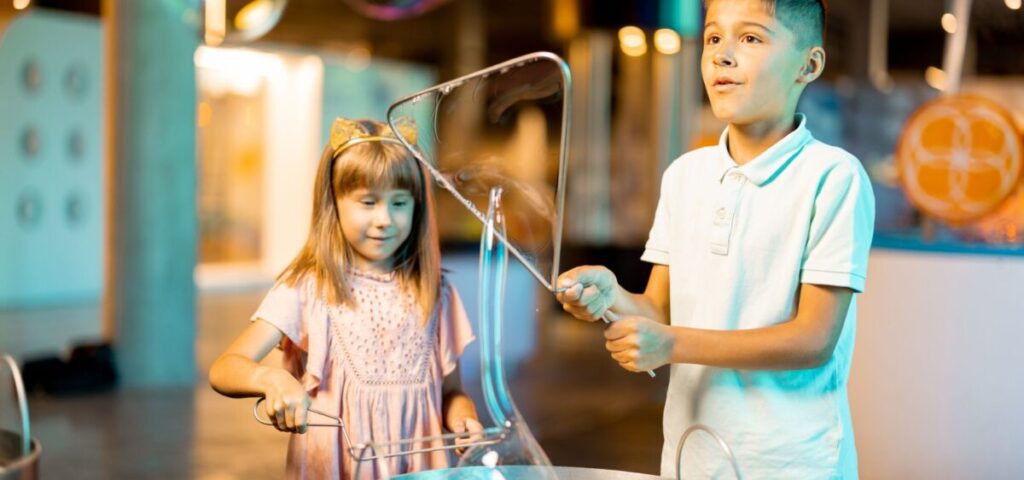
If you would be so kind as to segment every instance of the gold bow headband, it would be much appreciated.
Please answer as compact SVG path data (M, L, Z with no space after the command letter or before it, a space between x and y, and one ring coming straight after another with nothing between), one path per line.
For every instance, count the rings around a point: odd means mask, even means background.
M386 128L386 131L379 135L372 135L362 123L339 117L333 121L330 136L330 145L335 156L348 147L361 143L370 142L380 142L402 144L390 127ZM409 119L400 119L395 122L399 135L411 145L415 145L417 138L417 130L415 124Z

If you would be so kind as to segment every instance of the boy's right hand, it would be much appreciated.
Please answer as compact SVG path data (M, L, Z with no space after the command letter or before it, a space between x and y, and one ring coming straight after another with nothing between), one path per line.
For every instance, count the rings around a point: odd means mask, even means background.
M565 291L556 294L556 298L562 305L564 310L579 319L587 321L595 321L600 320L607 310L614 305L618 285L616 276L608 269L602 266L580 266L560 275L556 282L556 289Z
M265 396L263 407L268 418L277 429L281 431L299 433L305 433L307 429L307 413L312 401L302 384L289 373L283 369L270 367L263 367L264 371L260 373L259 381L263 388Z

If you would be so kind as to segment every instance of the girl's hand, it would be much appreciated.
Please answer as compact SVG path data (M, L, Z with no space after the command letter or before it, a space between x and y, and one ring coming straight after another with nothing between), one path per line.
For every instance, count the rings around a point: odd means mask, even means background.
M467 437L461 437L456 439L455 444L459 447L455 450L458 455L464 454L467 449L465 446L482 440L483 425L474 417L468 417L459 424L452 426L460 430L453 430L454 433L459 433L468 432L474 434Z
M311 399L299 381L286 371L279 368L262 367L263 371L258 374L259 383L263 386L265 400L263 404L266 415L277 429L284 432L305 433L307 429L307 413L311 403Z
M622 368L635 372L653 370L663 365L670 363L675 342L675 338L670 327L641 316L627 316L609 325L604 333L606 340L606 348L611 354L612 358L618 362Z
M468 432L474 434L469 436L457 438L455 442L457 454L461 455L466 451L465 445L480 441L482 437L483 427L478 418L475 406L470 398L463 393L458 392L449 394L446 400L445 422L449 430L454 433L461 433Z
M600 319L609 308L615 303L616 291L618 287L617 279L613 272L603 266L585 266L575 268L560 275L556 283L557 300L562 303L564 310L579 319L592 322Z

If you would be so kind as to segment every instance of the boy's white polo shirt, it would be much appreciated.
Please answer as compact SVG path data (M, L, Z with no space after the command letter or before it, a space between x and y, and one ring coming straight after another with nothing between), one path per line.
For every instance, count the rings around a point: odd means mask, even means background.
M656 216L642 260L669 266L671 325L720 330L754 329L784 322L794 314L800 283L846 287L863 292L874 221L874 198L868 177L859 161L846 151L816 141L805 127L806 117L799 115L799 127L752 161L738 167L727 151L728 128L717 146L691 151L675 161L665 172ZM855 332L856 304L853 300L832 359L822 367L807 370L779 371L736 370L685 364L673 364L664 417L665 440L661 474L675 477L676 442L687 427L700 422L713 428L731 445L746 478L856 478L856 458L846 390ZM691 437L684 452L684 478L701 478L725 472L726 461L710 442Z

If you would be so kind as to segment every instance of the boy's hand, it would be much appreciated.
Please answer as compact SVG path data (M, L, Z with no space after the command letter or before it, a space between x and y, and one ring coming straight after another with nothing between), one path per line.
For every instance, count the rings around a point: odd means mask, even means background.
M259 381L264 387L265 400L263 404L266 415L278 430L288 432L305 433L307 429L307 413L312 401L299 381L286 371L278 368L264 367L265 371L259 373Z
M618 362L622 368L635 372L653 370L663 365L670 363L675 342L675 338L670 327L640 316L626 316L608 326L604 333L606 340L606 348L611 354L612 358Z
M579 319L592 322L600 319L604 314L615 302L615 297L618 286L616 275L606 268L601 266L581 266L559 275L556 284L556 289L563 290L555 296L562 305L564 310Z

